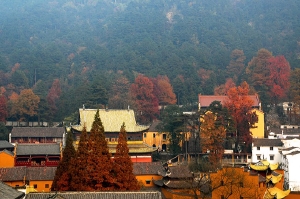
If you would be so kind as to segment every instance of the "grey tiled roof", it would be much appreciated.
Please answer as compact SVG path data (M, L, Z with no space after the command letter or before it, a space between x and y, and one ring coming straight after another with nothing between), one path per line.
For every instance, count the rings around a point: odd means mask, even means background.
M54 167L27 167L26 174L26 179L29 180L41 181L44 180L53 180L55 175L56 169L58 168Z
M67 199L93 199L97 198L106 199L161 199L162 197L161 192L59 192L57 193L30 193L26 195L25 199L46 199L50 197L48 196L52 196L56 195L56 198L58 199L62 198Z
M49 137L53 137L62 138L65 131L65 128L63 127L13 127L12 131L11 132L11 137Z
M192 174L189 169L187 165L180 165L176 166L172 166L168 167L169 169L169 171L165 171L165 169L163 172L159 173L161 175L165 177L166 176L167 176L171 178L176 178L178 179L183 178L187 178L192 177Z
M279 146L277 147L283 146L283 144L281 140L280 139L276 139L260 138L262 139L258 138L257 139L253 139L253 146Z
M45 144L39 143L41 144L18 144L16 147L16 154L17 156L22 155L60 155L60 144Z
M143 175L158 174L159 171L164 171L164 169L163 165L159 162L142 162L140 163L133 163L133 173L136 175Z
M19 181L23 181L25 179L30 181L31 180L39 181L46 180L53 180L55 175L56 169L58 168L54 167L27 167L23 166L21 167L1 168L0 169L0 181L7 182Z
M10 168L0 168L0 180L5 182L10 181L23 181L25 176L26 176L26 167L12 167Z
M0 140L0 150L3 149L14 148L14 145L13 145L7 141L5 140Z
M19 199L24 198L22 197L26 194L25 193L18 191L17 190L2 182L0 182L0 198L3 199Z

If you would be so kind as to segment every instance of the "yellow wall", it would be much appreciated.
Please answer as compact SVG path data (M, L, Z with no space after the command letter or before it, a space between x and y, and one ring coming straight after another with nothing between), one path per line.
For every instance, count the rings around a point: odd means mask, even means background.
M256 125L254 126L257 126L257 128L253 128L249 130L252 132L252 137L255 138L264 138L264 114L261 110L255 109L253 109L253 112L257 112L256 113L258 117L258 122L254 124Z
M136 178L139 183L142 183L140 184L144 187L152 187L156 186L153 182L152 180L158 180L162 179L162 176L156 175L136 175ZM147 184L147 181L151 183Z
M150 146L152 146L154 145L161 150L162 150L162 146L164 143L167 147L169 143L168 138L168 133L162 132L164 133L152 132L144 132L143 135L143 142Z
M212 195L212 199L220 199L222 195L226 198L230 199L234 199L239 198L241 196L245 198L259 198L260 194L261 194L259 190L259 183L258 185L259 180L258 175L249 175L249 172L245 172L243 168L222 168L224 169L220 170L216 173L212 173L211 175L212 185L213 189L216 188L213 192ZM220 186L222 181L224 185L225 186ZM234 183L231 182L234 181Z
M5 168L10 167L14 167L14 156L9 154L4 151L1 151L0 154L0 167Z
M52 180L48 180L50 181L31 181L29 182L29 186L30 186L34 187L34 189L38 191L39 192L50 192L50 191L52 184ZM34 186L34 185L37 185L36 189ZM46 187L48 184L48 188Z
M4 183L10 186L13 187L19 186L20 187L25 186L25 185L24 181L14 181L12 182L6 182Z

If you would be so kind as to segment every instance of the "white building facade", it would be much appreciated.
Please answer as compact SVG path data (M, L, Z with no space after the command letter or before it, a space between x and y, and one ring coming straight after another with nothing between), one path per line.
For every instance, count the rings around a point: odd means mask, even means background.
M254 162L255 163L260 161L261 160L266 160L270 163L273 164L280 163L282 159L280 152L279 154L279 149L282 148L283 144L281 140L276 138L256 138L258 139L253 139L252 146L252 162Z

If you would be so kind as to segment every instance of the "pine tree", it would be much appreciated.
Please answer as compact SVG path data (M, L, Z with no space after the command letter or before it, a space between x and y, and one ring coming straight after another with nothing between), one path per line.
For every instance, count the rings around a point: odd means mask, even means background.
M71 164L70 168L71 176L72 181L71 182L70 191L91 191L91 190L87 185L87 180L88 172L87 168L88 164L87 160L89 155L89 152L87 147L88 145L88 137L86 129L86 127L84 127L81 133L79 144L76 154L76 157L71 160Z
M52 185L51 190L54 191L66 191L70 190L71 176L70 171L69 167L70 168L72 158L74 158L76 153L75 149L73 145L73 137L72 132L68 132L67 135L66 145L63 151L63 156L57 168L54 179Z
M88 146L89 154L87 158L88 166L87 164L86 170L88 171L87 182L87 186L92 190L99 190L104 191L113 190L114 179L112 176L112 164L111 155L108 148L104 133L104 128L100 119L99 114L99 110L97 110L91 130L89 139L88 140Z
M116 148L116 153L114 157L114 172L116 180L116 181L115 185L117 190L123 190L121 191L130 190L139 190L140 188L138 182L133 173L133 164L129 155L129 150L127 144L127 137L125 128L125 124L123 123L122 127L121 127L119 135L118 144Z

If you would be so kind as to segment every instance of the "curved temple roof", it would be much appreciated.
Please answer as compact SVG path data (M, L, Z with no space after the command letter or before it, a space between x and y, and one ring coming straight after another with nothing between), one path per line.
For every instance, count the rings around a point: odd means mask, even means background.
M130 109L99 109L99 115L102 123L104 127L105 132L119 132L124 121L126 128L127 133L128 132L140 132L148 130L150 126L146 125L140 125L136 123L134 111ZM72 126L73 129L78 131L82 131L84 125L86 128L87 132L90 132L94 119L97 109L79 109L80 119L80 123L81 124Z

